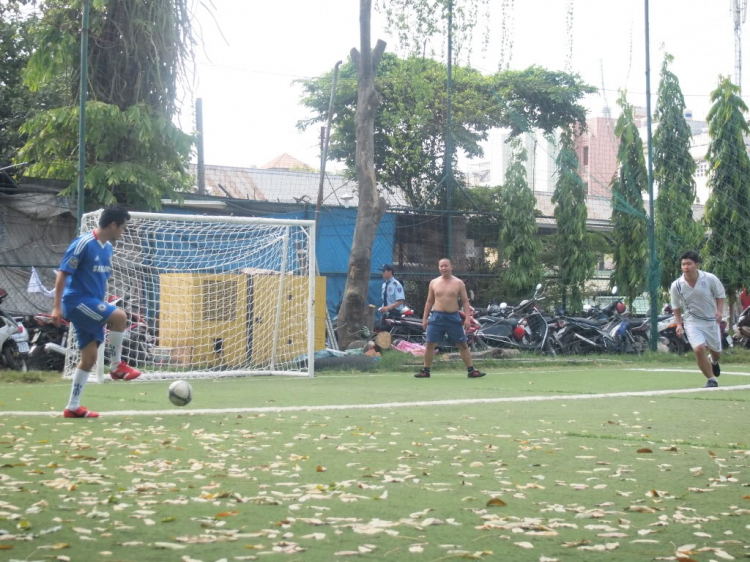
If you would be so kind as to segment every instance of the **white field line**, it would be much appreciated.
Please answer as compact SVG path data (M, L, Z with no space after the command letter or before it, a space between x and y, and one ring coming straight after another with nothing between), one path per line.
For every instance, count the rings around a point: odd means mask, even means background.
M231 377L221 377L226 380L243 380L243 385L245 382L262 381L266 382L273 381L282 381L287 382L292 380L313 381L317 380L333 381L346 378L355 378L359 379L370 378L391 378L402 377L408 379L413 376L411 372L404 372L391 374L372 374L366 373L346 375L318 375L312 378L304 377L263 376ZM157 379L145 377L141 377L132 381L116 381L105 378L103 384L109 385L114 384L118 385L127 384L169 384L178 378ZM487 372L491 374L521 374L530 375L571 372L570 368L554 370L533 370L494 372ZM466 379L465 373L449 373L433 372L431 378L445 378L452 377ZM71 382L66 380L59 383L45 384L44 388L71 388ZM0 390L4 388L19 388L19 383L0 384ZM96 384L95 378L91 377L90 383ZM202 379L185 379L191 382Z
M512 397L399 402L366 404L352 404L305 406L226 408L150 410L125 410L105 412L100 415L108 417L125 416L132 417L213 414L304 412L320 411L385 409L465 405L525 402L568 401L626 397L648 397L709 392L713 393L734 390L750 390L750 384L744 385L725 386L710 389L698 388L649 391L632 391L596 394L524 396ZM36 417L41 416L60 416L60 412L8 411L0 411L0 416Z
M658 372L675 372L688 373L701 374L700 370L694 369L664 368L649 369L645 368L629 368L628 371L635 371ZM746 372L737 372L721 370L721 374L741 376L750 376L750 373Z

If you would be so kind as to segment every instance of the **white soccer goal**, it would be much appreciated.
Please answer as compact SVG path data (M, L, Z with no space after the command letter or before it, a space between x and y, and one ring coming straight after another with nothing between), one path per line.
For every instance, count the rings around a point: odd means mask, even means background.
M108 286L108 297L128 313L129 323L123 347L123 359L143 372L141 380L252 375L284 375L313 376L316 326L315 227L315 221L131 212L131 219L123 237L114 243L113 270ZM79 357L74 334L70 337L65 376L71 377ZM107 380L108 350L101 346L96 371L98 381ZM88 232L97 227L101 211L83 215L80 233ZM317 330L324 330L325 314Z

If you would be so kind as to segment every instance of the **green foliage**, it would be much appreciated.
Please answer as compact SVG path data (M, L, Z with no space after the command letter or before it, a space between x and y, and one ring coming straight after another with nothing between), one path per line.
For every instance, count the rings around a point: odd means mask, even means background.
M586 280L593 274L595 263L595 256L589 247L586 229L587 214L585 186L578 174L579 163L575 150L575 141L571 132L563 132L560 141L560 149L557 160L558 177L552 199L555 206L554 214L557 226L556 244L557 262L564 297L567 287L571 292L571 300L567 308L575 312L581 309Z
M184 77L186 63L192 60L194 41L190 20L190 0L165 0L158 2L146 2L139 0L93 0L90 11L88 69L88 99L114 104L122 110L142 102L170 117L175 115L179 80ZM28 64L26 81L34 90L59 74L68 76L73 99L77 99L80 79L80 45L82 0L46 0L42 6L43 16L35 38L36 44L44 47L35 50Z
M54 80L46 87L32 93L23 83L23 71L33 50L32 32L36 23L35 14L25 14L22 7L27 1L17 0L0 3L0 79L0 167L8 166L25 140L19 129L25 120L36 112L52 105L57 105L63 98L63 92L59 86L60 80Z
M740 94L739 88L730 82L729 78L722 78L717 89L710 94L713 105L708 115L710 142L706 158L709 163L709 186L711 193L706 206L706 221L711 232L706 249L706 268L720 278L731 300L743 286L747 285L750 278L750 161L744 139L750 134L750 128L744 116L748 109Z
M466 210L468 216L466 228L466 237L479 242L482 247L496 247L497 235L502 220L501 187L489 187L477 186L467 190L459 190L456 194L455 208L459 210ZM468 214L480 210L483 214Z
M385 54L376 72L376 87L382 97L375 122L375 167L379 184L391 192L401 192L410 206L440 205L442 201L434 196L445 191L434 187L443 179L446 123L446 66L434 60L414 57L403 60L391 54ZM454 147L472 157L482 157L480 142L486 140L488 131L497 127L510 127L514 135L535 128L550 132L559 127L566 128L575 123L584 124L586 111L578 103L584 94L593 90L574 75L534 67L521 71L505 71L486 77L470 67L453 66L452 136ZM332 160L343 160L352 175L355 169L356 135L354 116L357 99L356 70L350 61L341 66L334 106L334 117L329 154ZM332 72L321 77L301 81L305 93L301 103L314 111L314 116L297 124L301 130L327 119Z
M119 202L145 206L150 209L159 209L161 197L178 197L177 192L189 187L190 178L185 171L193 138L179 130L159 112L142 103L136 104L123 111L114 105L91 101L87 105L87 166L85 184L95 201L108 205ZM78 107L62 107L40 113L26 122L21 130L30 139L20 152L19 158L33 163L26 172L32 176L73 181L77 174L77 161L69 156L77 152L78 142L77 134L79 113ZM75 194L76 187L73 183L64 193Z
M431 41L437 39L441 50L447 49L448 23L448 13L452 10L453 52L455 62L463 59L461 54L466 53L466 61L470 59L473 36L481 18L485 23L482 47L486 47L489 36L489 0L378 0L375 8L386 16L386 30L396 36L402 49L415 56L429 56L434 58L443 54L436 51L431 45Z
M185 66L192 59L193 39L187 0L169 0L162 2L144 2L137 0L94 0L91 5L88 62L88 87L85 185L90 206L107 205L116 201L150 209L160 209L162 197L179 198L178 192L191 186L192 179L186 171L193 139L171 123L177 108L176 98L179 80L184 76ZM77 176L77 132L78 108L72 106L79 96L80 45L82 0L47 0L41 7L43 15L34 32L34 43L40 45L29 59L25 79L31 90L42 88L55 79L63 79L71 98L64 105L32 117L21 129L29 139L18 157L34 162L28 173L39 176L73 181ZM66 193L74 193L77 187L72 184Z
M506 182L502 192L503 220L499 235L498 252L501 262L505 265L504 280L514 297L525 296L531 292L536 284L541 280L542 272L539 256L541 249L541 242L537 235L538 231L535 214L536 199L527 182L525 163L527 159L527 151L514 141L514 153L506 173Z
M648 182L643 143L634 121L633 108L627 101L624 91L617 103L622 107L622 113L616 124L615 133L619 140L617 160L618 168L612 183L612 213L615 271L611 281L620 288L620 293L628 297L631 307L636 296L644 289L647 261L647 222L643 200L643 192L648 188Z
M673 57L665 54L662 69L655 114L658 124L653 140L653 150L654 180L658 188L658 194L655 203L655 220L657 248L661 273L660 284L663 291L667 291L673 280L681 275L679 256L688 249L700 250L704 231L700 224L693 219L692 204L695 199L695 163L690 153L691 131L684 117L685 103L677 76L668 69Z

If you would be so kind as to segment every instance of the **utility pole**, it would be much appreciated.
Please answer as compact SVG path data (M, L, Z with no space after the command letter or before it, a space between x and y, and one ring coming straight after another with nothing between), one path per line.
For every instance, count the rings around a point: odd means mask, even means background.
M452 128L452 57L453 53L452 42L453 0L448 0L448 38L447 49L448 53L447 58L447 91L446 134L445 167L447 224L446 233L447 240L446 247L446 257L452 260L452 244L453 240L452 225L452 211L453 177L452 162L453 152L451 128Z
M319 185L315 215L316 237L319 237L319 218L323 200L325 174L330 137L330 133L332 122L333 108L335 97L339 67L343 61L337 61L334 66L334 71L328 110L327 123L326 127L321 127L321 149L320 172Z
M202 102L202 98L196 98L196 120L197 142L197 170L198 186L197 193L200 195L205 195L206 191L205 178L204 141L203 143L204 136L203 121Z
M79 99L79 152L77 198L77 224L79 231L82 225L82 217L85 207L85 178L86 156L86 116L88 51L89 23L90 0L84 0L83 4L81 46L80 76Z
M747 0L730 0L730 8L732 12L734 27L735 50L734 83L742 90L742 63L741 40L741 34L742 26L745 22L747 13Z
M655 232L655 216L653 180L653 152L651 106L650 67L649 6L649 0L645 0L645 40L646 62L646 96L647 130L647 154L648 176L649 207L648 226L649 250L648 286L650 302L650 331L649 346L652 351L656 351L658 338L658 321L657 317L658 297L657 283L660 277L659 270L659 265L656 253Z

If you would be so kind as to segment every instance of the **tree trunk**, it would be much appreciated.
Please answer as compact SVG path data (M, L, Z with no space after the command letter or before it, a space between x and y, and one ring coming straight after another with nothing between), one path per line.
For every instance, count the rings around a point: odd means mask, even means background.
M380 98L374 83L375 71L387 44L380 39L373 51L370 45L370 25L372 0L360 0L360 51L351 49L352 58L358 69L358 102L355 116L356 130L356 161L359 205L348 269L347 281L342 304L338 318L338 336L340 349L345 349L350 342L358 338L366 322L366 311L370 277L372 250L379 223L386 209L385 201L378 192L374 166L374 121Z

